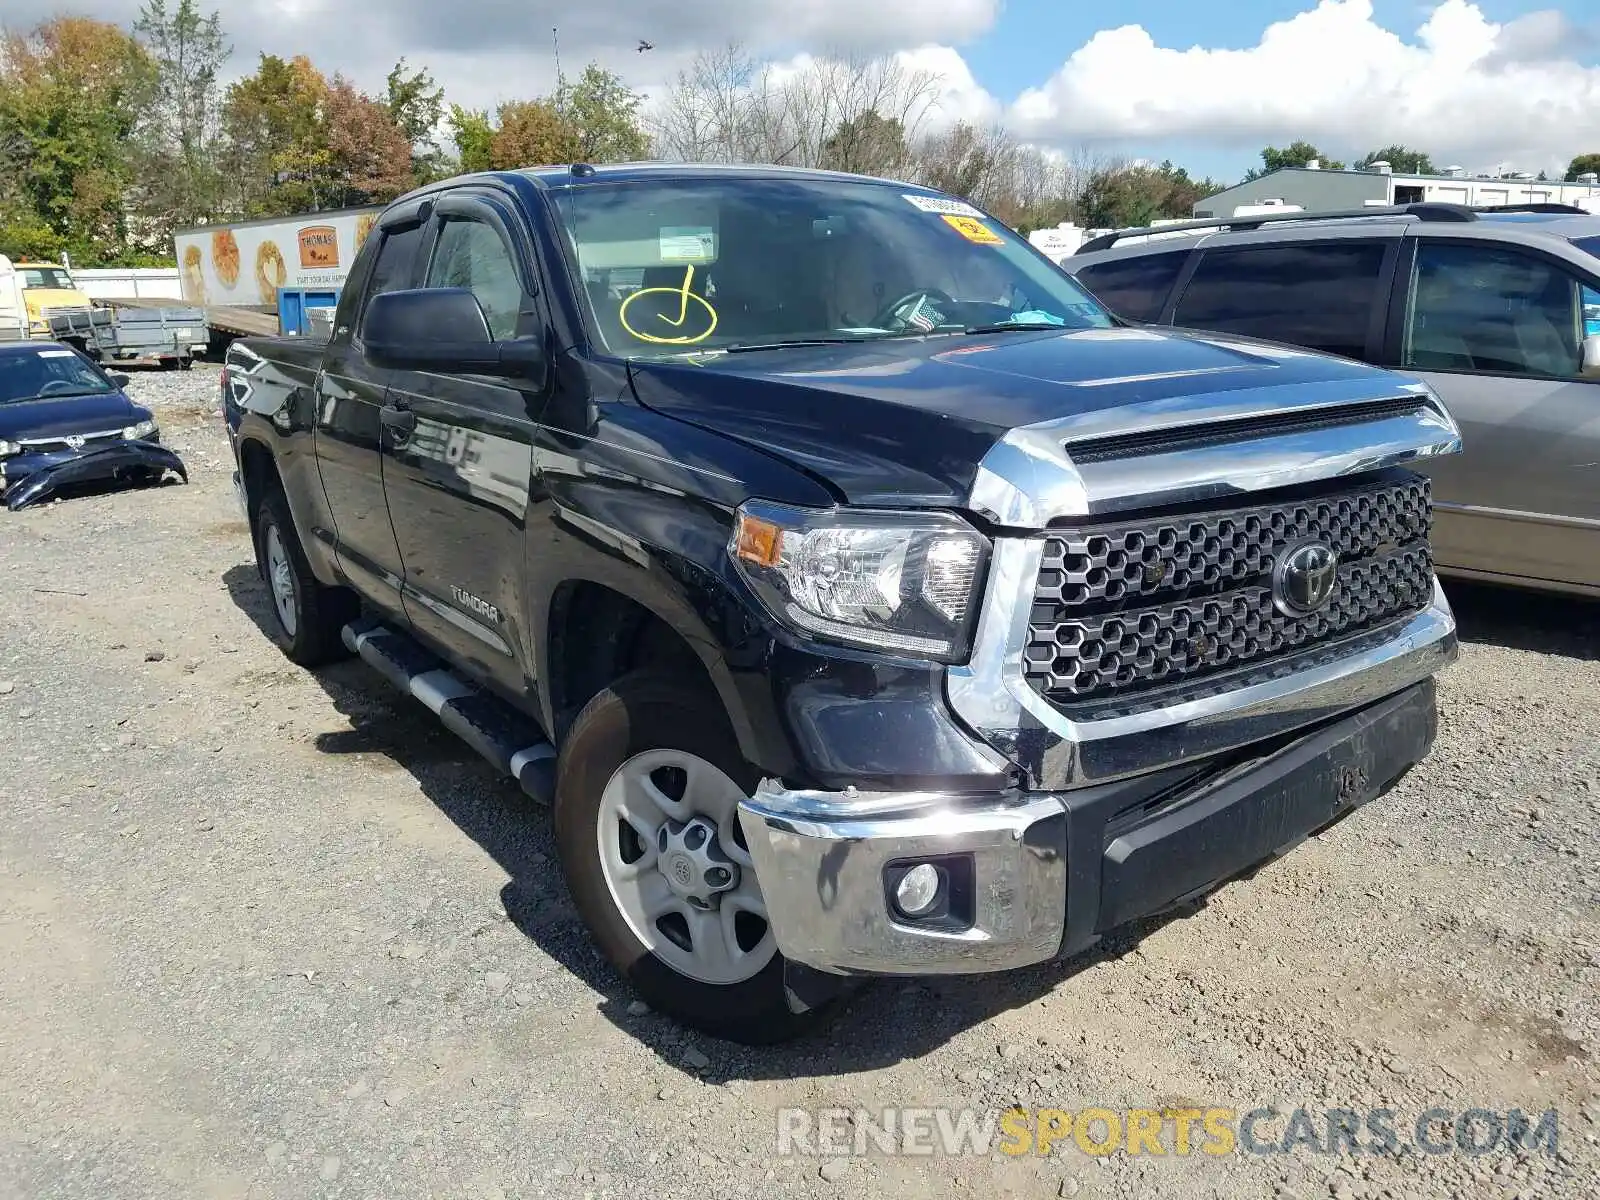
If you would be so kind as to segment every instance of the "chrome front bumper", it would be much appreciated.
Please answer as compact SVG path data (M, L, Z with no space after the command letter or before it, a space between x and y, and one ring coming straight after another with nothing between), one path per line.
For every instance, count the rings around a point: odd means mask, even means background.
M923 974L994 972L1045 961L1059 953L1065 925L1067 878L1065 807L1055 795L971 798L931 793L856 794L786 790L767 779L741 807L741 822L764 894L779 948L789 960L838 974ZM883 871L896 861L954 853L972 854L977 884L972 926L956 932L910 927L895 920L886 891Z
M1193 757L1134 776L1058 791L977 796L937 793L876 793L788 790L769 778L740 807L741 825L758 875L777 945L789 961L834 974L922 975L990 972L1035 964L1087 949L1109 930L1160 912L1272 857L1382 792L1429 751L1437 727L1432 672L1455 655L1453 632L1396 654L1398 673L1375 671L1364 682L1394 689L1358 697L1338 715L1263 737L1256 749ZM939 927L902 916L891 901L892 867L932 859L962 862L967 885L964 918Z

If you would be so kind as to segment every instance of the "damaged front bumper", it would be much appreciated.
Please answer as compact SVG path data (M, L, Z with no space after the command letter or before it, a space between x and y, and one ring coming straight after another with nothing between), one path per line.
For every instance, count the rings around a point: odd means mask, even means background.
M170 471L187 483L187 470L177 454L156 442L137 440L126 440L85 450L52 450L18 455L0 461L0 496L11 511L52 499L71 486L109 481L134 480L159 481Z

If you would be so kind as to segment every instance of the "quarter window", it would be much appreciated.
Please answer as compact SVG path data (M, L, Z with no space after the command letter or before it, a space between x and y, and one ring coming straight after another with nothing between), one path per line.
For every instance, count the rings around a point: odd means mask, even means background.
M1190 251L1185 250L1108 261L1090 265L1077 272L1077 278L1103 303L1116 314L1132 321L1153 322L1159 319L1163 307Z
M365 294L368 300L373 296L410 287L414 277L415 260L422 236L423 227L419 223L407 226L398 226L381 230L382 237ZM336 328L348 325L346 306L355 302L352 292L348 287L342 296L335 322Z
M1376 307L1382 302L1379 288L1386 243L1377 240L1308 244L1286 244L1205 252L1176 309L1175 325L1237 333L1354 358L1364 357Z
M510 252L496 230L485 222L469 219L449 219L443 224L428 272L425 286L432 288L462 288L472 291L485 313L493 339L503 340L515 337L523 302L523 293Z
M1454 370L1559 377L1578 374L1584 321L1578 281L1555 264L1518 251L1476 244L1422 241L1416 249L1402 364L1417 369Z

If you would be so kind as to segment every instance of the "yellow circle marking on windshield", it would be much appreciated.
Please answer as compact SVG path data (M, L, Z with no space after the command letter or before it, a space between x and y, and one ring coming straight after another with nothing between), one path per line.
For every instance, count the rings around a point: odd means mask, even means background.
M709 301L691 290L694 266L686 266L682 287L657 287L637 290L624 299L619 309L619 319L625 331L638 340L656 344L673 345L687 345L699 343L710 337L718 324L718 314ZM631 324L628 318L628 307L636 300L645 295L662 295L676 297L678 302L676 318L662 312L655 313L655 318L671 328L682 329L690 319L691 302L699 306L696 313L703 309L703 316L696 316L692 331L702 318L707 324L703 331L666 335L645 332Z

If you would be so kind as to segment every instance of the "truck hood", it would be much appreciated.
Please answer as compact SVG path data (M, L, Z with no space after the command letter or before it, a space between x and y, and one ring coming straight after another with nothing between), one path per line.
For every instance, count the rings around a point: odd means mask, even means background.
M51 397L20 402L0 403L0 440L36 439L97 432L120 428L150 417L149 410L134 405L120 390L96 395Z
M53 308L69 308L90 307L89 297L85 293L74 289L28 288L23 290L23 299L31 323L41 319L46 309Z
M1012 428L1180 396L1201 405L1212 394L1220 406L1242 389L1377 379L1391 374L1363 364L1244 338L1133 327L1111 329L894 340L633 362L631 373L636 396L643 405L790 460L832 486L844 502L863 505L962 507L984 454ZM1396 395L1405 382L1395 375Z

